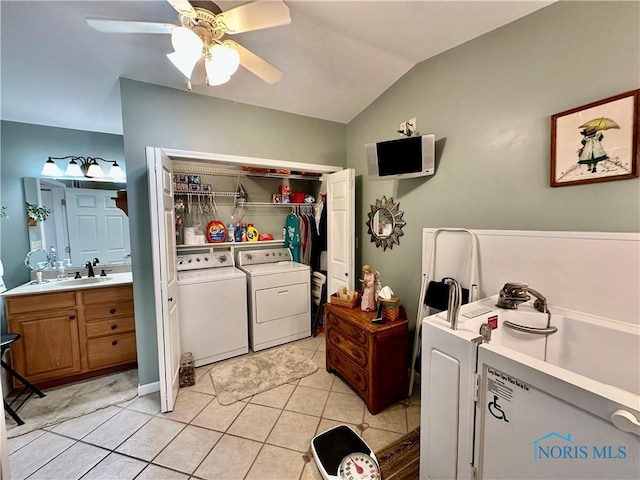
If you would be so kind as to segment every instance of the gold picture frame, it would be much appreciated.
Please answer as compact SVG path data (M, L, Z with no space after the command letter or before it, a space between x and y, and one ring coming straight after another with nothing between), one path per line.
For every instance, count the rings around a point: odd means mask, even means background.
M633 90L560 113L551 116L551 158L550 187L556 187L626 179L638 177L638 163L640 156L639 134L640 126L638 105L640 94L640 90Z

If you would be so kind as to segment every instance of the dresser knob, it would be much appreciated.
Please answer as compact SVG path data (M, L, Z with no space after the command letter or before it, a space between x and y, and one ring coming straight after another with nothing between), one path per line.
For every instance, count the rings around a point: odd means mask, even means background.
M110 309L109 313L112 314L113 314L117 311L115 310L117 309L114 308Z
M115 325L114 323L111 327L111 330L115 330L117 327L116 323Z
M111 344L114 346L117 345L118 341L117 340L114 340L114 342L113 340Z
M70 320L74 320L76 317L75 315L70 315L69 318Z

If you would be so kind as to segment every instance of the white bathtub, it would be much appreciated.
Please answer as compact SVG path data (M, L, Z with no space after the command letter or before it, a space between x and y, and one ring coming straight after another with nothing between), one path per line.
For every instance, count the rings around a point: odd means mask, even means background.
M640 435L621 430L612 424L612 415L617 412L616 421L626 414L632 421L640 419L640 327L551 306L551 325L558 328L557 333L547 336L520 332L503 327L505 321L536 327L546 327L547 315L534 310L530 302L520 305L516 311L495 308L496 297L492 297L462 307L457 331L450 330L445 313L424 318L422 330L422 379L421 478L550 479L570 478L597 479L640 478ZM480 326L496 316L497 324L488 343L481 343ZM630 422L622 421L623 428L632 429ZM483 309L490 311L468 319Z

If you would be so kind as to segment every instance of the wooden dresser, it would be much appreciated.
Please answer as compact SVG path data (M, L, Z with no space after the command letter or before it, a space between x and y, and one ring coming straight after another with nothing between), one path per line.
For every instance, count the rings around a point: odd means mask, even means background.
M362 312L359 307L348 308L326 303L326 368L328 372L335 371L363 398L370 413L376 414L385 407L406 397L408 390L408 321L402 308L399 319L380 325L372 323L372 319L376 317L376 312Z
M66 290L48 293L8 296L4 299L9 331L20 334L21 338L11 346L13 368L28 380L42 388L66 383L119 370L124 370L137 367L132 284L104 287Z

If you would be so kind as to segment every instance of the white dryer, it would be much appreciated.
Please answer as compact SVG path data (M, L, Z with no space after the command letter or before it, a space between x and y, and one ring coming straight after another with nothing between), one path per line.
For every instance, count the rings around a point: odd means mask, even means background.
M248 353L248 333L247 310L246 275L234 266L233 256L230 251L185 254L177 256L177 279L179 294L178 306L179 310L181 347L182 352L193 352L196 367Z
M249 338L251 350L257 351L311 336L310 267L294 261L288 248L277 247L268 249L250 250L241 250L238 254L238 267L247 274L247 291L249 315Z

